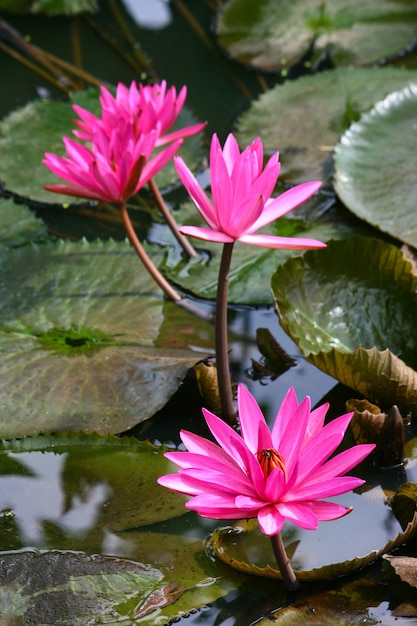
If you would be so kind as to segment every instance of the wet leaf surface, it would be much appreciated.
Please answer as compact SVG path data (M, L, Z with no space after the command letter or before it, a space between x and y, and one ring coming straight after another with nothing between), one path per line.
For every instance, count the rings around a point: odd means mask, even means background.
M281 177L292 182L303 182L319 178L330 183L333 173L333 149L339 138L353 121L357 121L362 113L371 109L375 103L385 97L391 92L402 88L416 79L416 72L411 70L388 68L341 68L317 73L311 76L302 76L296 80L288 81L281 85L277 85L252 102L250 108L240 116L237 126L237 137L241 146L247 146L256 136L260 136L268 153L280 150Z
M400 91L393 92L362 117L345 132L335 150L335 189L344 204L359 217L413 247L417 247L417 218L415 208L415 198L417 191L414 162L415 140L415 130L417 126L417 82ZM390 161L390 178L385 177L381 163Z
M349 0L328 0L324 4L318 0L261 0L253 4L249 0L230 0L222 6L217 19L216 30L219 42L234 59L259 69L269 71L280 70L291 66L307 57L313 47L317 58L326 50L338 64L350 65L370 63L399 52L407 46L414 36L417 23L417 13L412 3L397 3L389 0L353 2Z
M104 433L122 432L148 418L163 406L178 388L188 369L205 355L184 348L191 344L198 346L200 330L206 335L202 345L207 345L208 324L188 313L188 327L184 310L179 314L183 324L183 341L177 335L176 347L164 347L159 335L162 322L175 319L179 307L165 301L127 242L103 242L83 243L62 243L24 248L8 253L3 260L0 281L0 298L2 302L0 313L0 436L7 437L63 430L73 430ZM153 258L158 262L158 247Z
M301 260L293 259L277 269L272 278L272 288L283 327L298 344L305 357L326 372L388 410L394 403L406 410L417 408L417 364L415 358L417 343L415 324L415 300L416 278L411 271L411 265L396 247L376 239L356 237L338 242L330 242L327 249L313 253L307 252Z

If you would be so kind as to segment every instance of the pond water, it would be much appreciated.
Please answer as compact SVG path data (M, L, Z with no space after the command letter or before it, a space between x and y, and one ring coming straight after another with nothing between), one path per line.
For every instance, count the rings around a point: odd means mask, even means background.
M400 624L417 623L417 606L412 600L415 590L386 576L387 563L380 560L355 574L323 582L306 582L298 596L288 595L280 582L232 570L213 556L212 549L205 544L207 537L223 524L178 510L171 516L148 511L148 500L137 501L137 492L128 490L129 482L154 485L159 470L149 460L149 477L142 464L134 474L135 453L124 443L112 450L112 459L94 442L71 440L64 442L47 437L32 444L13 442L1 452L0 507L2 564L4 569L22 568L12 585L0 589L0 624L34 624L44 610L45 623L83 624L75 612L54 623L47 612L55 606L51 593L42 597L31 619L25 597L43 596L34 584L29 593L24 573L36 568L31 561L7 561L16 555L44 557L48 572L50 554L100 554L144 564L148 575L154 576L156 591L163 572L170 584L181 569L181 550L190 575L181 574L181 602L177 612L163 612L164 600L175 606L177 589L156 600L154 610L140 614L140 576L132 582L106 579L119 601L120 620L103 610L100 618L91 617L89 624L138 623L163 624L180 622L210 626L243 626L251 624ZM170 84L188 86L187 105L198 120L207 120L205 148L213 131L223 140L255 97L282 78L277 74L259 75L227 58L217 47L211 27L217 3L152 0L123 0L119 7L132 33L148 56L155 75ZM230 362L234 381L245 384L256 397L270 424L289 386L294 386L300 399L309 394L313 405L329 399L332 404L331 417L345 412L344 403L353 393L303 359L296 345L280 327L273 307L234 306L230 306ZM415 460L410 460L407 465L380 471L369 463L358 469L367 476L367 489L337 500L355 508L352 514L309 535L286 526L283 538L294 554L294 566L301 571L357 559L379 549L402 532L401 526L384 500L403 482L417 482ZM9 16L2 17L33 42L67 60L81 52L83 68L95 77L113 84L139 79L137 74L81 19ZM139 440L153 442L152 455L161 458L160 443L172 448L178 444L181 427L206 434L201 416L201 401L194 381L189 375L176 395L156 416L127 433ZM124 238L124 232L117 220L104 222L92 213L63 212L39 202L31 207L45 222L51 236L71 239ZM36 98L65 98L61 91L1 51L3 87L0 102L0 117ZM269 558L270 547L255 532L248 541L241 528L227 529L219 539L236 558L264 568ZM294 363L278 376L254 374L253 361L263 362L255 336L258 328L268 329ZM92 20L118 40L120 36L112 8L113 2L102 2ZM138 211L137 223L150 242L164 242L166 228ZM68 581L61 582L65 591L76 588L77 567L56 561L57 566L68 570ZM172 206L186 197L182 190L174 189L165 195ZM94 589L81 588L85 597L100 595L97 578ZM401 603L410 605L410 618L395 610ZM215 312L213 302L205 300L198 304L209 313ZM417 436L411 424L405 434L408 441ZM413 543L404 552L409 555L417 553ZM207 179L207 171L201 168L199 180Z

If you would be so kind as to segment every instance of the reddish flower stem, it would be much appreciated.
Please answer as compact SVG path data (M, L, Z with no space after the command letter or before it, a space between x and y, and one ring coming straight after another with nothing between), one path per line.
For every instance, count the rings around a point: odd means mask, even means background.
M173 287L169 284L156 267L146 252L139 240L133 227L125 204L120 204L119 208L122 221L129 239L132 245L146 269L168 298L185 309L203 319L207 319L208 321L212 321L212 316L206 313L191 303L180 296Z
M129 239L136 252L147 270L152 277L171 301L178 302L182 300L181 296L175 291L162 275L153 263L147 254L139 240L134 230L128 214L127 209L125 204L120 204L119 206L121 218Z
M164 200L155 181L151 178L148 183L155 200L169 227L184 251L189 257L196 257L198 255L191 243L179 232L178 227L174 218L168 209Z
M233 424L236 422L236 413L233 401L229 362L228 347L227 316L228 290L229 272L234 242L224 244L219 271L218 278L216 305L215 332L215 345L217 372L220 402L222 414L222 418L228 423Z
M300 585L296 578L295 574L292 568L291 563L286 553L280 532L278 534L271 536L271 541L275 558L284 583L288 590L293 591L299 588Z

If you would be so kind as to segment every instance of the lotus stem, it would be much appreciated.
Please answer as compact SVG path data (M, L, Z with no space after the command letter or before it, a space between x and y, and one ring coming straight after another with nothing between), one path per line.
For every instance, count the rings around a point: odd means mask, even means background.
M225 421L231 424L235 424L236 420L236 412L234 407L229 363L228 346L227 317L228 291L229 272L234 242L224 244L219 270L216 303L215 334L215 347L219 394L222 416Z
M119 204L121 218L127 234L128 238L143 264L151 276L169 299L191 313L203 319L212 322L212 316L179 295L177 291L170 285L162 275L149 257L138 238L132 224L125 204Z
M148 184L155 200L169 227L184 251L189 257L196 257L198 255L191 243L179 232L178 227L174 218L168 209L164 200L154 179L150 179Z
M161 288L170 300L177 302L181 301L182 297L175 291L162 275L149 257L138 238L133 227L125 204L123 203L119 205L121 218L129 239L136 252L147 270L152 277Z
M292 568L291 563L286 553L280 532L275 535L271 536L271 541L275 558L284 583L287 589L291 591L294 591L300 587L300 583L298 581Z

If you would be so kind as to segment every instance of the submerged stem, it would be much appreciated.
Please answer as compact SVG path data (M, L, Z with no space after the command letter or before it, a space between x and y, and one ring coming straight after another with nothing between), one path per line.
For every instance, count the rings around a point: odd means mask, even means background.
M216 304L215 337L215 349L220 403L223 419L231 424L235 423L235 412L232 393L232 389L230 373L228 349L227 316L228 284L231 259L234 242L224 244L219 271L218 280Z
M156 183L154 179L151 178L148 183L155 200L169 227L184 251L189 257L194 257L198 256L197 253L191 243L179 232L178 227L174 218L168 209Z
M299 588L300 585L296 578L295 574L292 568L291 563L286 553L280 532L278 534L271 536L271 541L274 553L274 555L284 583L288 590L293 591Z

